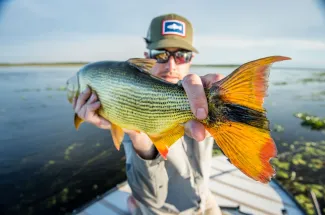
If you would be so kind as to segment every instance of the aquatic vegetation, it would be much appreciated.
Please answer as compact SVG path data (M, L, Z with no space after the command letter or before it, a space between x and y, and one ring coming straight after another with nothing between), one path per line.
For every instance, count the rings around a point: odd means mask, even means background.
M283 132L284 131L284 127L278 124L274 124L274 126L273 131L278 132Z
M56 162L53 160L49 160L47 164L44 165L44 167L45 169L52 165L54 165Z
M223 155L222 151L218 148L213 149L213 153L212 151L213 154L211 155L215 156L219 155Z
M298 81L305 84L307 83L311 83L316 82L320 83L325 82L325 72L322 72L318 73L313 73L313 76L311 77L305 78Z
M66 87L64 86L60 86L60 87L56 89L59 91L66 91Z
M64 86L60 86L55 88L51 87L47 87L43 89L39 88L29 88L17 89L13 91L15 92L34 92L49 91L66 91L66 87Z
M66 87L65 86L61 86L56 88L48 87L45 89L48 91L66 91Z
M94 184L93 187L94 190L97 190L98 189L98 185L96 184Z
M315 101L325 101L325 91L320 91L318 92L314 92L310 95L306 95L302 96L303 95L297 96L296 97L297 99L301 99Z
M303 120L301 124L303 126L307 126L314 130L321 130L325 129L325 118L321 118L316 116L311 115L307 113L295 113L294 116Z
M65 152L64 153L65 156L64 157L65 160L70 160L70 154L74 149L76 146L80 146L82 144L73 143L73 144L66 148Z
M85 164L86 165L88 165L98 160L103 158L104 156L108 156L112 153L107 150L104 150L104 151L88 160Z
M325 77L325 72L322 72L318 73L314 73L314 76L323 77Z
M285 82L274 82L273 85L287 85L288 83L284 81Z
M16 92L34 92L32 91L36 92L34 91L39 92L42 90L38 88L30 88L32 89L26 88L22 88L24 89L18 89L13 91Z
M314 192L320 205L322 206L324 213L325 211L325 188L324 184L325 178L325 140L317 142L305 141L296 141L290 144L286 143L282 143L281 146L285 149L283 153L279 154L277 158L271 161L277 171L276 178L296 199L305 209L308 214L314 214L312 202L310 196L310 191Z
M304 84L313 82L317 82L322 83L320 82L325 82L325 78L303 78L305 79L301 79L300 82L304 83Z
M60 193L61 197L61 201L64 202L66 202L68 200L68 196L69 190L68 188L64 188Z

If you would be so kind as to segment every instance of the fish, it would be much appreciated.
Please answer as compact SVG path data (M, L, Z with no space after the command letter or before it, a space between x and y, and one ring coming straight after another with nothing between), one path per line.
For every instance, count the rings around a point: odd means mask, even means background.
M176 25L174 22L172 25L168 25L167 28L169 29L176 30L180 30L181 31L182 30L182 26Z
M97 112L101 116L110 121L112 126L110 130L115 147L118 151L125 135L123 129L133 130L147 134L162 157L167 161L169 152L175 142L185 134L184 123L190 120L197 120L203 124L205 128L211 135L223 153L234 166L247 176L262 183L267 183L277 174L270 162L277 154L277 148L270 132L270 123L266 115L266 110L263 106L267 93L270 69L273 63L292 59L285 56L269 56L244 63L224 78L205 88L208 105L208 117L203 120L198 120L192 112L188 98L181 83L171 83L153 75L151 71L157 60L152 59L140 58L131 58L125 61L100 61L87 64L80 68L75 75L67 80L67 98L70 103L87 87L96 93L101 104ZM74 126L78 130L83 121L75 112L74 117Z

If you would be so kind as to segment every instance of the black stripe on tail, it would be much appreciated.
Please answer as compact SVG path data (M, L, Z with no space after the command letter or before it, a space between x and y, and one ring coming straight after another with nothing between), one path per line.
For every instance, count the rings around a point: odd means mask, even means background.
M228 103L224 103L225 110L228 110L224 112L225 116L225 118L229 120L230 121L243 123L258 128L270 131L269 123L269 121L266 117L266 113L265 112L261 112L242 106L235 104Z

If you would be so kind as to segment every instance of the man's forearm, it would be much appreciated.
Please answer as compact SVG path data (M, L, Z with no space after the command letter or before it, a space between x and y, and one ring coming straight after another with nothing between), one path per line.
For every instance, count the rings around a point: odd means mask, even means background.
M146 134L142 133L131 133L133 134L129 134L129 136L133 144L133 146L137 154L142 158L146 160L152 160L157 157L158 152L154 145L150 139Z

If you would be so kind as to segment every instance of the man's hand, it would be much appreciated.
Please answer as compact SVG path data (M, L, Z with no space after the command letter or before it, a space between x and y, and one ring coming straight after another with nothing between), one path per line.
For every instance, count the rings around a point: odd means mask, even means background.
M93 124L102 129L111 129L111 123L107 120L100 116L96 112L100 106L100 102L99 102L96 94L91 92L89 88L85 88L87 89L81 93L78 98L74 98L73 103L73 108L75 112L82 119L86 122ZM143 133L139 133L131 130L123 129L124 132L129 135L129 136L132 141L134 148L139 155L140 156L145 159L153 159L157 155L157 151L151 141L147 135Z
M184 88L189 99L190 104L192 112L198 118L196 119L202 120L206 118L208 113L208 108L207 99L205 95L204 88L209 88L215 82L221 80L225 76L218 74L208 74L204 76L198 77L200 76L194 74L190 74L185 76L182 82ZM193 138L197 141L203 141L207 135L209 135L202 124L195 120L192 120L185 123L185 133L189 136Z
M82 119L86 122L93 124L100 128L105 129L110 129L111 127L111 123L102 117L97 114L96 111L100 106L100 102L98 100L97 95L93 92L92 94L89 88L87 87L79 96L76 100L76 98L73 99L73 108L76 114Z

